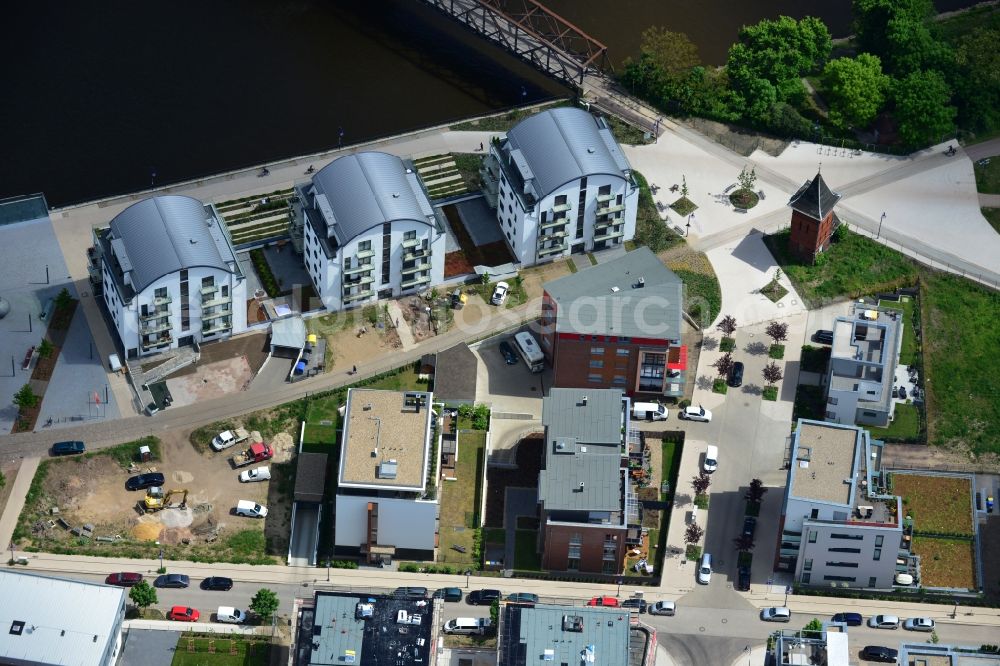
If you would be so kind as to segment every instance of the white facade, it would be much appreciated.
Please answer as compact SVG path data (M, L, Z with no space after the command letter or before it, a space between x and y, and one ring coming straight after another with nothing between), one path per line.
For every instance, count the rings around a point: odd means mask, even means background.
M366 542L368 535L368 503L377 503L378 527L380 543L399 549L426 551L434 551L437 531L436 524L439 506L438 501L338 494L336 498L335 531L335 545L339 547L357 548Z
M493 144L481 171L488 202L496 208L498 224L518 263L528 266L574 252L595 251L620 245L634 237L639 189L632 176L630 167L606 124L580 109L558 108L526 119L513 128L506 139Z

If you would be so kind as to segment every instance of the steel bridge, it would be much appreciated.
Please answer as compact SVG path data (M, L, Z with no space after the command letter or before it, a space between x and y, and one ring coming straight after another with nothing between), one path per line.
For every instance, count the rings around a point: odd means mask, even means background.
M606 46L534 0L422 0L426 3L476 31L543 72L576 87L582 86L585 75L602 73L610 68Z

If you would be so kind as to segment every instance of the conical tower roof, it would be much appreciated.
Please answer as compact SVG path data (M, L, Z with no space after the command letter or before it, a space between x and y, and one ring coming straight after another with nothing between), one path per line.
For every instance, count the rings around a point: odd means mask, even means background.
M788 205L797 211L814 219L821 221L829 214L840 199L841 195L830 190L819 172L814 179L805 183L791 198Z

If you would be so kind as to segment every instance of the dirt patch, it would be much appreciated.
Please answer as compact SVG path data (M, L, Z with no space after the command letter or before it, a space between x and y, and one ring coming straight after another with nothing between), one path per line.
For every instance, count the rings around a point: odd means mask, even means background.
M251 380L254 374L246 357L240 356L206 364L199 363L194 373L179 377L173 377L167 380L167 385L176 406L188 405L238 392Z
M0 465L0 471L4 475L5 482L2 488L0 488L0 515L2 515L19 471L20 463L18 462L13 464Z
M450 205L443 208L449 224L460 247L470 265L498 266L515 261L505 241L501 240L480 246L476 245L464 226L456 206Z
M473 266L466 257L464 251L451 252L446 254L445 259L444 278L447 279L458 276L467 274L471 274L474 270Z
M967 477L929 476L894 472L892 476L892 491L902 498L904 514L914 517L914 531L944 534L973 534L972 516L971 481Z
M515 462L517 469L487 468L487 490L485 526L499 528L504 526L504 506L506 490L509 487L537 488L543 448L544 436L539 433L522 438L516 446Z
M205 366L220 361L243 357L252 373L256 374L264 362L270 350L267 333L255 333L236 337L226 340L202 345L200 361L197 365L188 366L171 375L172 379L192 375Z
M546 265L532 267L521 271L522 285L526 293L528 300L541 298L543 291L543 285L548 282L570 274L570 270L567 261L557 261Z
M328 372L346 372L356 365L359 371L363 371L365 362L385 357L386 352L402 348L397 334L393 328L383 329L377 329L368 324L368 333L361 336L357 336L357 329L353 328L326 335L327 344L326 361L326 368Z
M975 562L974 541L968 540L919 537L913 538L913 552L920 556L921 584L925 587L938 587L968 589L975 589Z

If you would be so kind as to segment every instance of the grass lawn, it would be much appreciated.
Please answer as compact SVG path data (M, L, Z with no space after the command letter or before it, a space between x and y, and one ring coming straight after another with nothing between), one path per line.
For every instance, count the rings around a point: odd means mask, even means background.
M894 419L887 428L870 427L872 436L877 439L882 439L890 441L906 441L919 440L921 433L919 414L919 408L912 404L897 404Z
M536 553L537 531L533 530L515 530L515 559L514 568L519 570L534 571L541 571L540 556Z
M418 380L418 373L412 364L404 368L400 373L385 377L365 386L364 388L389 390L396 391L424 391L428 389L428 382L422 382Z
M927 271L921 283L920 310L922 324L928 443L968 450L974 453L1000 452L1000 402L997 398L997 377L1000 372L1000 362L996 353L1000 346L1000 294L959 277Z
M983 193L997 194L1000 193L1000 159L991 159L990 163L985 166L980 166L978 163L974 164L974 169L978 192Z
M441 481L440 526L440 561L450 564L475 564L474 543L476 530L479 526L479 508L482 497L482 488L480 482L485 462L485 431L460 432L458 442L458 458L454 474L456 481ZM451 545L465 546L466 553L458 553Z
M822 420L825 415L825 408L826 400L823 389L821 387L799 384L796 389L796 393L794 403L792 420L794 422L801 418L814 419Z
M242 640L225 638L189 638L182 636L179 640L172 661L172 666L267 666L270 662L270 645L262 641L258 641L253 644L252 653L248 655L248 643ZM230 647L232 642L236 643L236 655L230 654ZM209 653L209 645L210 641L214 643L215 653ZM194 650L189 652L189 644L193 640Z
M953 534L973 534L971 498L971 484L969 479L960 477L932 476L914 474L892 473L892 492L902 497L904 514L914 517L914 531Z
M681 442L667 441L661 441L661 448L662 452L661 459L661 479L668 482L672 491L676 490L677 477L683 448ZM660 493L661 501L666 501L667 497L667 493Z
M925 587L972 588L976 586L974 544L973 540L933 538L916 536L913 540L913 551L921 557L921 584Z
M789 229L764 238L765 242L781 268L811 310L842 298L854 298L879 292L891 292L898 288L916 284L918 272L916 264L903 255L863 236L845 230L837 233L838 239L829 249L821 254L816 265L805 265L788 253Z
M805 345L801 348L800 365L800 371L804 372L825 373L831 353L831 348L826 346L816 347L809 345Z
M1000 234L1000 208L982 208L981 211L983 215L995 230Z
M907 366L915 364L918 356L916 329L914 325L915 319L916 304L911 297L902 297L899 302L880 300L878 306L903 311L903 336L900 354L900 363Z

